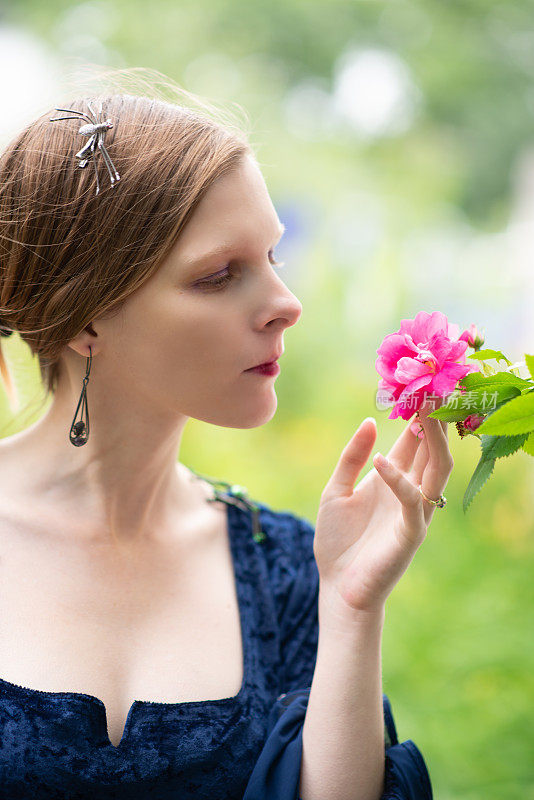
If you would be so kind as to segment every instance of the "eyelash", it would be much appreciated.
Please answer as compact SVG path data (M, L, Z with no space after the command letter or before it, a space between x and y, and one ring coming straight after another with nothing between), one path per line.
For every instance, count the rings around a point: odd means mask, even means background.
M222 288L228 284L232 280L232 276L227 271L226 273L218 277L200 281L196 285L201 287L205 286L217 289ZM271 265L275 267L280 267L284 266L285 262L280 262L273 260L274 256L270 256L273 251L269 251L270 260Z

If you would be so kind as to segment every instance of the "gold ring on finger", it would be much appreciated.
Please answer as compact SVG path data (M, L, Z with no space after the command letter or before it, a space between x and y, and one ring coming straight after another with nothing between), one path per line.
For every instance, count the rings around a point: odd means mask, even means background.
M441 494L438 500L433 500L427 497L424 493L420 484L418 487L420 493L425 500L429 503L433 504L438 508L442 508L446 506L447 501L445 495Z

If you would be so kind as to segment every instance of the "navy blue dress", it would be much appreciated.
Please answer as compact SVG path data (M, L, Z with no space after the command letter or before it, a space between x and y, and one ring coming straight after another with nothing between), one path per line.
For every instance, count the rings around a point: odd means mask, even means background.
M105 704L97 697L79 692L55 692L23 687L0 678L0 799L5 800L55 800L115 800L120 798L170 800L297 800L304 716L316 658L318 634L318 572L313 553L314 526L308 521L287 511L276 511L262 503L249 501L242 486L216 493L226 504L228 531L239 605L244 656L244 678L237 695L221 699L170 703L135 700L130 708L121 741L116 748L108 739ZM383 694L386 767L384 800L432 800L430 781L422 755L411 740L399 744L388 699Z

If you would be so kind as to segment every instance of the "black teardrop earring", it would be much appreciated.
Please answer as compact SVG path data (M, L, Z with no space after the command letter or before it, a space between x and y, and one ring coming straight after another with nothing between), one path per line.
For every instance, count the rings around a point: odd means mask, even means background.
M87 359L86 370L86 374L83 380L83 385L81 393L71 426L69 435L69 439L72 444L76 446L81 446L86 443L89 435L89 413L87 403L87 399L86 388L89 381L89 376L91 367L92 357L91 347L89 347L90 355ZM80 421L76 422L76 418L81 405ZM85 422L84 419L84 412L85 414Z

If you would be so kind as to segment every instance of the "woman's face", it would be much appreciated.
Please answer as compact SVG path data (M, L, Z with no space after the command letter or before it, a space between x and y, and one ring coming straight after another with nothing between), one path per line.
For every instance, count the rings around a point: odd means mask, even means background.
M105 321L101 329L107 335L99 352L102 358L101 369L118 379L121 372L123 392L132 388L146 396L152 407L166 414L175 412L224 427L247 428L263 424L272 418L276 409L275 376L266 376L247 370L253 366L270 360L284 350L283 335L285 329L298 321L303 308L271 262L277 260L275 249L281 237L282 229L259 168L252 157L246 156L235 170L219 179L206 193L161 268L139 289L130 296L117 316ZM98 333L99 321L95 320L94 328Z

